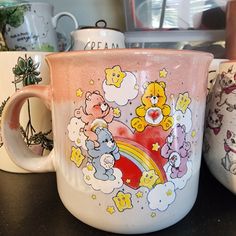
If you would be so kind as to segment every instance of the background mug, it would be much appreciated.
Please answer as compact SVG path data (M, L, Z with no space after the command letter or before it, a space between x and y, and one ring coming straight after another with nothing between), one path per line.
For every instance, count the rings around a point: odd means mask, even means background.
M207 53L169 50L145 49L116 49L107 50L81 51L48 55L47 60L52 74L50 86L27 86L13 96L4 110L3 121L3 138L12 159L19 165L32 171L56 171L59 194L66 208L75 216L82 221L94 227L115 233L143 233L159 230L175 223L184 217L191 209L197 197L202 145L203 128L207 87L207 70L213 55ZM48 157L40 158L34 158L20 138L19 131L18 117L20 112L20 106L24 100L31 96L41 98L52 109L54 148Z
M206 114L206 122L204 148L204 157L211 172L221 183L231 191L236 194L236 101L236 61L226 61L220 63L219 70L219 74L211 91L207 105Z
M106 27L106 22L102 20L96 22L96 27L84 27L77 30L71 32L72 42L72 50L87 50L106 49L110 49L125 48L125 41L124 34L118 30ZM105 25L101 26L98 25L102 23Z
M49 53L43 52L0 52L0 69L1 73L0 80L0 131L2 126L2 114L5 106L11 95L22 88L31 84L49 84L49 70L44 57ZM52 137L51 116L50 111L46 108L44 104L37 99L28 99L23 107L20 118L20 125L21 123L20 131L24 140L34 153L40 155L44 155L48 153L48 151L52 149ZM23 173L28 171L19 167L13 162L11 160L5 149L5 146L0 133L0 169L11 172Z
M26 51L49 51L51 52L58 51L58 44L57 35L55 30L58 24L58 20L64 16L70 17L74 23L74 29L78 29L78 24L76 19L71 13L65 12L61 12L53 16L53 6L47 3L38 3L30 2L28 3L22 3L12 6L5 7L0 9L0 18L2 19L1 26L2 34L5 40L7 46L9 50ZM71 47L71 43L69 41L67 51Z
M213 59L209 67L208 74L208 87L207 85L208 93L212 94L211 93L211 91L214 85L218 75L219 75L219 66L221 62L227 61L227 59L221 59L215 58L217 59Z

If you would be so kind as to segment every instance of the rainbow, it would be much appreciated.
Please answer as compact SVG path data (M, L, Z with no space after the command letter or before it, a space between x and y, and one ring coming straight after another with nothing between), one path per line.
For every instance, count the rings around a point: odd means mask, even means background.
M161 183L163 183L165 182L165 178L162 171L160 169L149 154L148 150L147 149L146 151L144 147L139 147L139 145L135 143L135 145L130 143L130 140L126 141L120 140L116 140L117 146L119 147L119 151L121 155L125 157L134 163L142 172L145 171L154 170L159 177L160 177Z

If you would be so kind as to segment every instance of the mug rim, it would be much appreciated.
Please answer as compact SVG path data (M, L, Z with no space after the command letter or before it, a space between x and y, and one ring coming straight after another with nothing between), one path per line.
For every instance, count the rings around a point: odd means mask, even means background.
M24 55L22 54L27 54L34 55L32 54L37 55L44 55L53 54L54 52L38 51L0 51L0 58L3 53L5 57L6 54L11 55L15 55L19 54Z
M226 58L226 61L223 61L219 64L222 65L220 64L232 63L236 63L236 59L232 60L227 59L229 60L227 60Z
M81 32L88 32L101 31L105 31L109 32L116 33L123 35L125 34L119 30L118 30L111 28L104 28L90 27L86 27L84 28L79 28L75 30L71 31L71 35L73 35L77 34Z
M213 59L214 55L210 53L201 51L187 50L170 49L144 48L121 48L117 49L109 49L89 50L79 50L64 52L55 52L48 55L47 54L46 58L54 57L52 58L69 57L75 55L79 55L84 56L92 54L98 55L113 54L117 55L120 54L125 54L130 55L131 52L133 55L137 54L142 55L140 54L147 55L151 55L149 54L156 55L176 55L178 54L182 56L189 56L187 55L200 56L200 55L210 58L208 59Z
M2 9L8 8L12 8L17 7L24 5L46 5L51 7L55 7L51 4L46 2L31 2L23 1L25 2L16 3L12 5L2 7L1 9L0 7L0 11Z

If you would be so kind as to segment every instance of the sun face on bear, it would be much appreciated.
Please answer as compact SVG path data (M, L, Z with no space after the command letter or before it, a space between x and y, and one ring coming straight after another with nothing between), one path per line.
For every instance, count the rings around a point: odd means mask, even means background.
M112 85L118 88L120 87L122 82L126 75L125 72L122 72L120 66L115 66L111 68L107 68L105 71L106 75L106 84L108 85Z

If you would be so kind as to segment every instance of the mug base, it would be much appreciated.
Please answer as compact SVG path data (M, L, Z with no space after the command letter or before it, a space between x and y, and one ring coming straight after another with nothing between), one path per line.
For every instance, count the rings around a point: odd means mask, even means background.
M193 175L192 175L184 189L176 190L177 192L175 201L164 211L160 211L151 217L143 210L137 209L137 211L127 210L124 215L124 212L120 213L110 214L102 209L102 205L106 204L106 200L93 189L90 190L82 188L79 190L77 189L69 183L60 170L57 170L57 184L60 197L65 207L69 210L71 214L84 223L98 229L109 232L123 234L135 234L148 233L161 230L173 225L178 222L186 216L192 208L196 200L198 191L199 171ZM92 201L91 201L93 194L97 194L97 199Z

